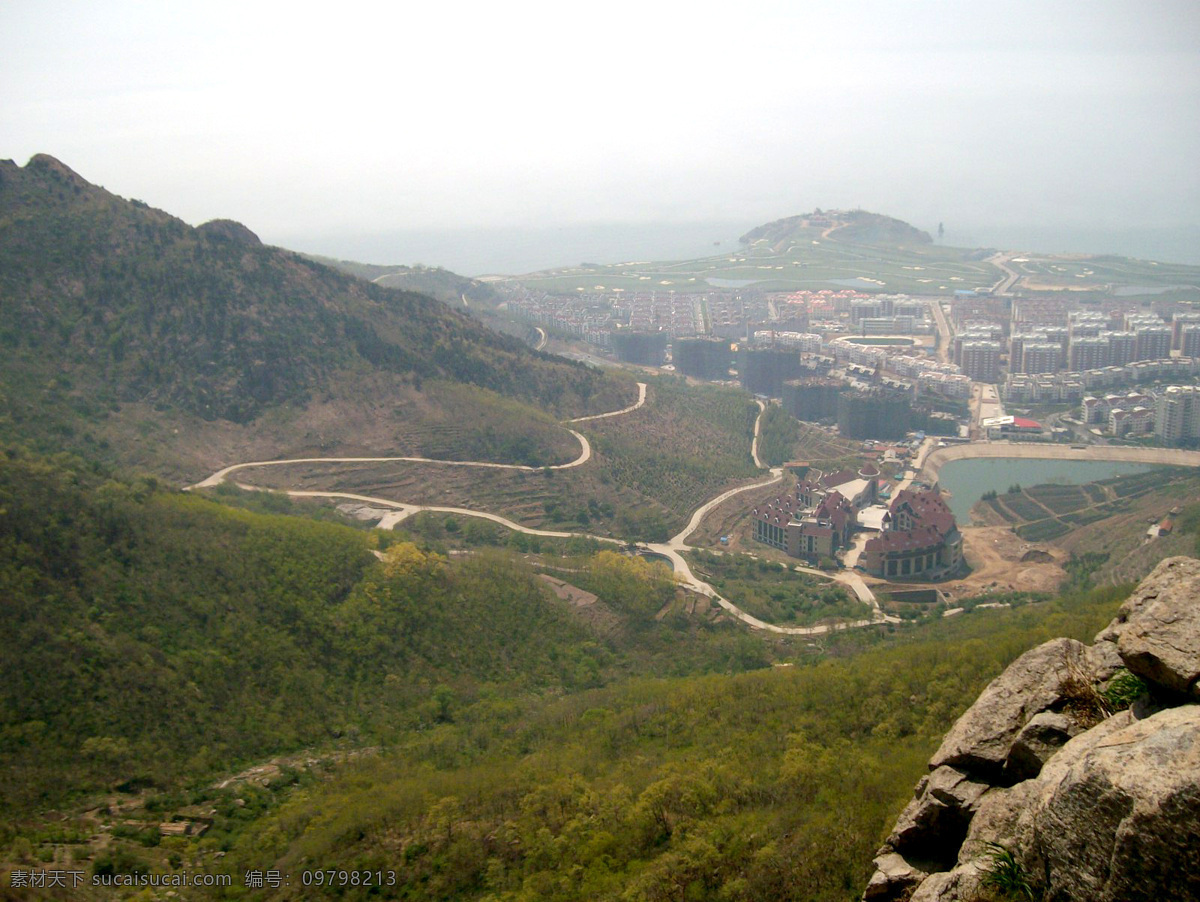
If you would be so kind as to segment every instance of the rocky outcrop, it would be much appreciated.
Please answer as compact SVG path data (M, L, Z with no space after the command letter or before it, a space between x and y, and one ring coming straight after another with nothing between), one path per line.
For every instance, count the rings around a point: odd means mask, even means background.
M1025 653L1000 675L950 730L877 857L876 872L862 897L871 902L954 902L990 898L1036 898L1051 902L1078 900L1200 899L1200 704L1195 704L1200 666L1200 561L1177 557L1163 562L1146 578L1091 647L1063 638ZM1146 681L1147 694L1129 709L1114 713L1108 687L1128 678L1122 667Z
M953 726L930 762L931 769L949 765L980 776L995 784L1012 783L1035 774L1040 768L1040 761L1031 775L1024 746L1018 753L1019 760L1011 761L1015 743L1037 715L1065 704L1073 681L1078 680L1086 665L1086 647L1074 639L1057 639L1026 652L989 685L983 694Z
M1200 559L1174 558L1163 562L1139 586L1134 595L1124 603L1110 627L1097 637L1098 641L1115 642L1119 655L1130 671L1168 690L1200 700L1200 606L1197 602L1197 586L1200 582Z

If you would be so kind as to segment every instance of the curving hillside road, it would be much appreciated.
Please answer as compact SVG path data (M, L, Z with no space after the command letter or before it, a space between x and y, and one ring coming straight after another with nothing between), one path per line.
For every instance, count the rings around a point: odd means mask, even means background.
M766 412L766 403L761 400L755 400L758 406L760 411L759 415L756 419L751 448L751 456L756 466L760 469L767 469L766 463L760 458L758 449L762 428L762 422Z
M998 252L987 260L1001 270L1005 275L992 286L992 294L1002 296L1009 294L1014 285L1020 279L1021 274L1011 268L1006 264L1017 254L1010 252Z
M637 382L639 390L638 400L632 405L623 409L615 411L571 419L566 421L570 423L581 423L626 414L638 409L645 404L647 391L647 383Z
M691 590L714 600L733 617L753 628L785 635L812 636L896 620L883 614L874 596L859 574L853 571L841 571L833 575L809 568L795 566L796 571L812 574L844 584L864 603L872 607L872 618L848 623L826 624L809 627L783 627L765 622L743 611L692 572L682 553L694 549L685 542L712 509L738 494L770 485L783 479L782 468L770 469L770 478L725 491L697 508L682 531L665 543L639 543L638 548L667 558L671 563L677 580ZM532 529L490 512L443 506L410 504L379 497L349 493L301 490L283 490L288 496L355 500L392 509L377 524L378 528L390 529L416 513L428 511L480 518L529 535L559 538L584 537L616 545L626 544L623 540L591 534ZM521 465L437 460L411 457L382 457L378 458L311 458L250 462L229 466L186 489L216 487L238 470L256 467L304 463L386 462L403 461L522 470L541 469ZM639 382L639 397L636 403L621 410L573 419L566 422L578 423L629 413L645 405L647 385ZM582 465L590 458L591 450L586 438L573 430L569 430L581 441L581 456L568 464L556 465L550 469L566 469ZM768 469L759 457L757 447L766 405L758 401L760 412L755 424L752 454L759 469ZM237 482L239 488L254 491L273 491Z
M302 463L390 463L400 461L411 463L435 463L450 467L483 467L495 470L523 470L529 473L543 469L564 470L580 467L592 459L592 444L574 429L565 429L580 442L580 455L569 463L554 463L547 467L530 467L522 463L493 463L489 461L451 461L430 457L294 457L277 461L252 461L245 463L236 463L187 488L210 488L221 485L230 474L253 467L282 467L287 464ZM581 416L565 422L586 422L590 420L599 420L603 417L630 413L646 404L646 383L637 383L637 402L621 410L614 410L610 413Z

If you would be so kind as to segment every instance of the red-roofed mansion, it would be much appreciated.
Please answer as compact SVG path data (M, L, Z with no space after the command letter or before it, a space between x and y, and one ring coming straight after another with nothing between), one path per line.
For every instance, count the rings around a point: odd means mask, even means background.
M788 554L815 563L824 558L833 559L838 551L847 545L854 527L857 510L873 502L877 496L878 471L869 465L857 473L847 470L812 480L800 481L792 495L779 496L753 509L756 539L784 551Z
M899 493L890 505L890 528L867 541L859 563L872 575L884 578L912 578L937 579L957 571L963 563L962 538L953 515L936 489L919 491L906 490Z

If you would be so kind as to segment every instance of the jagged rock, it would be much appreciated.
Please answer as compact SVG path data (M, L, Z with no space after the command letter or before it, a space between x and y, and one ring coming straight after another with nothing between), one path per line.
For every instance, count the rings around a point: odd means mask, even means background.
M947 735L877 859L876 900L922 902L970 902L995 895L987 885L999 844L1045 902L1200 899L1200 707L1179 693L1195 689L1200 666L1200 562L1177 558L1156 568L1090 649L1070 640L1055 640L1024 654L991 683ZM1127 710L1089 726L1098 715L1097 690L1123 666L1160 687ZM913 889L922 869L931 872Z
M1200 591L1200 560L1178 557L1164 560L1144 579L1135 592L1121 607L1116 618L1097 638L1097 643L1114 640L1121 658L1130 671L1153 683L1172 691L1200 698L1200 607L1195 603Z
M965 864L976 860L986 853L989 843L1005 843L1022 829L1023 819L1028 820L1031 804L1036 795L1037 785L1035 780L1028 780L1011 787L995 787L985 793L971 822L967 836L959 850L958 863Z
M1095 680L1102 683L1108 681L1120 670L1125 669L1125 665L1119 654L1115 641L1098 641L1092 646L1087 647L1085 654L1085 665Z
M949 765L983 777L993 782L1015 782L1012 778L1005 779L1003 769L1015 739L1033 716L1063 701L1063 684L1072 679L1085 661L1085 646L1072 639L1056 639L1037 647L1022 655L984 689L981 695L953 726L930 761L931 768Z
M944 870L953 860L954 854L965 836L971 819L989 785L971 779L964 773L947 765L936 769L919 783L916 796L902 812L885 846L920 864L939 865L930 869Z
M978 898L978 890L980 883L980 867L973 862L955 867L950 871L933 875L923 882L910 898L910 902L957 902L964 900Z
M874 860L876 871L869 882L862 898L866 902L898 902L909 899L911 892L929 875L908 862L899 854L893 852L882 854Z
M1015 838L1034 872L1047 874L1046 901L1078 899L1112 902L1140 899L1200 899L1200 719L1200 706L1188 705L1159 712L1145 720L1133 721L1131 715L1120 715L1071 741L1055 756L1037 781L1037 797L1031 815L1031 830Z
M1037 714L1028 721L1014 740L1005 763L1006 773L1014 780L1024 780L1037 776L1048 759L1071 739L1083 730L1077 720L1063 713L1051 711L1044 711Z

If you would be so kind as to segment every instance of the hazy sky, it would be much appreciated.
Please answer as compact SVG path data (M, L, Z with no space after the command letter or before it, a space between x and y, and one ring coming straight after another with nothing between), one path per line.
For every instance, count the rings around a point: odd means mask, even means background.
M901 217L924 227L1028 224L1094 228L1175 226L1200 220L1200 3L1181 2L910 2L581 2L263 3L0 0L0 156L21 162L44 151L121 196L136 197L195 223L218 217L238 218L270 242L300 246L314 236L467 227L718 221L760 222L820 207L860 207Z

